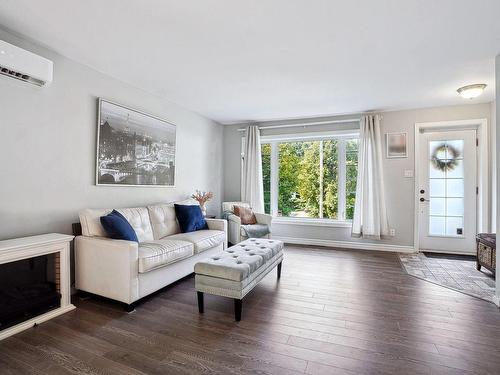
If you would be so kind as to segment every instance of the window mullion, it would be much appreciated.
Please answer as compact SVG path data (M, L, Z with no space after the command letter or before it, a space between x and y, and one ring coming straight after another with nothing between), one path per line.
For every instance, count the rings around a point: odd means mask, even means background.
M345 220L346 216L346 143L345 139L339 139L338 144L338 220Z
M324 199L323 194L323 189L324 170L323 163L323 140L321 140L319 144L319 218L323 218L323 203Z
M270 180L270 208L272 216L278 216L278 192L279 174L278 151L278 146L277 142L271 142L271 154L270 167L271 171Z

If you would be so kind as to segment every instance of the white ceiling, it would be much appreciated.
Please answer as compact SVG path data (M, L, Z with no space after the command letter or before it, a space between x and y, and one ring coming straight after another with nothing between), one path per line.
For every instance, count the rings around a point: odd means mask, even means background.
M492 101L494 94L494 56L500 52L500 0L201 0L195 1L175 0L0 0L0 25L51 48L59 53L133 85L155 93L187 108L224 123L251 120L264 120L352 113L371 110L387 110L468 103L454 92L460 86L473 83L488 83L487 91L476 102Z

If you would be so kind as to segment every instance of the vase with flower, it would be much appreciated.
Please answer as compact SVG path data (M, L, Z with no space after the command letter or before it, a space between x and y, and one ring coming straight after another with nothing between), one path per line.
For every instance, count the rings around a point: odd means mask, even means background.
M213 198L213 193L209 191L209 192L202 191L198 190L197 189L195 193L190 197L194 199L199 203L203 216L206 216L207 212L206 211L206 205L205 207L206 202L207 202Z

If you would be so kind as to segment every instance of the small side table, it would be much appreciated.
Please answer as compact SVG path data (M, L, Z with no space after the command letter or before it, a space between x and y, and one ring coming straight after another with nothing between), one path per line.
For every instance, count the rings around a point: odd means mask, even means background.
M496 234L485 233L481 233L476 236L477 248L477 262L476 266L477 270L480 270L482 266L489 270L493 273L493 276L495 276L496 266Z

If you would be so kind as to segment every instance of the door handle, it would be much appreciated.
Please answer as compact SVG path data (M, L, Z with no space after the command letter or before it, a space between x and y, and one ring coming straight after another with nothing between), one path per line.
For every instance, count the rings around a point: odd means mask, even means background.
M420 198L420 202L429 201L431 200L427 199L426 199L422 197Z

